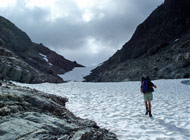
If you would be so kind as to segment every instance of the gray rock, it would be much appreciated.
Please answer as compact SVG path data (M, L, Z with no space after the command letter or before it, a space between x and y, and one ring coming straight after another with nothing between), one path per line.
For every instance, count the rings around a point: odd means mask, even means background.
M24 140L28 139L33 140L117 140L116 135L98 127L95 122L88 120L79 118L73 115L70 111L65 108L65 105L68 100L67 98L57 96L41 92L33 89L22 87L16 86L12 84L3 83L3 86L0 86L0 118L1 116L0 123L0 139L7 140Z
M17 56L12 52L4 48L2 48L0 47L0 68L1 79L17 81L17 82L28 83L34 83L49 82L58 83L64 81L60 78L56 78L55 76L49 75L35 69L25 62L19 57Z
M181 81L181 83L186 85L190 85L190 80L185 80Z

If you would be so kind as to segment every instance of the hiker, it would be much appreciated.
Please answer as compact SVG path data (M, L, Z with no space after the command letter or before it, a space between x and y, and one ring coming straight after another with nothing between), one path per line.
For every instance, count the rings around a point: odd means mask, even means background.
M145 77L147 78L143 77L142 76L141 83L141 89L140 87L141 93L144 93L144 98L146 111L145 115L148 115L149 112L149 117L152 117L151 110L151 101L153 100L153 96L152 92L154 91L153 87L156 88L158 87L152 83L149 76Z

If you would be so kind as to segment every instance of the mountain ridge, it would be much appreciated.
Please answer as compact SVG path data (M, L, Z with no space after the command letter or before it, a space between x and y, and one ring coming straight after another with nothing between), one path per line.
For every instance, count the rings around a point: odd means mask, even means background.
M189 46L190 32L190 11L189 7L190 5L190 1L186 0L165 0L165 2L153 11L147 19L137 27L132 37L128 42L124 44L122 48L118 51L100 66L93 70L91 74L85 77L85 81L104 82L114 81L133 80L138 80L144 75L150 75L154 79L167 78L165 79L180 78L189 77L189 57L185 57L190 55L185 53L190 52ZM176 57L183 57L183 60L176 61ZM183 67L178 63L185 63ZM185 41L187 43L184 45Z
M38 71L37 73L33 71L29 70L30 73L31 71L31 79L26 81L32 83L51 82L55 83L64 82L63 79L58 76L58 74L63 74L66 72L70 71L75 67L84 67L75 61L73 62L64 58L64 57L60 55L46 47L41 43L39 44L32 42L28 35L24 32L21 30L11 22L5 18L1 16L0 17L0 47L5 49L2 51L6 51L8 50L10 51L17 56L19 56L15 59L22 59L18 61L23 61L31 67L32 67ZM12 69L16 67L14 63L13 64L13 60L9 66L4 65L4 67L1 67L0 71L5 79L7 79L11 80L10 71ZM16 81L23 82L25 82L23 79L24 74L20 74L23 75L22 77L16 79ZM20 64L19 68L22 69L22 67ZM38 76L42 78L37 78ZM9 69L9 67L13 68ZM40 74L41 76L37 75ZM29 68L28 65L27 68Z

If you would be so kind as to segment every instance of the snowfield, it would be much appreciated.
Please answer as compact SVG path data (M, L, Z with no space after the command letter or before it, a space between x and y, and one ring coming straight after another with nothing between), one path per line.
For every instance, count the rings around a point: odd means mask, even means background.
M84 78L82 78L90 74L91 73L91 69L92 70L97 66L92 66L90 67L77 67L73 69L74 70L68 72L64 74L59 74L60 77L65 81L71 81L80 82L84 81Z
M33 88L49 93L54 94L61 96L65 96L70 99L67 104L67 108L71 111L77 116L95 121L100 127L103 127L117 134L119 140L186 140L190 140L190 82L186 79L188 81L180 80L157 80L152 82L158 87L153 94L154 98L152 102L152 113L153 117L151 118L145 115L145 110L143 96L140 92L140 82L130 82L108 83L92 83L72 82L60 84L51 84L47 83L41 84L34 84L32 85L16 83L16 84Z

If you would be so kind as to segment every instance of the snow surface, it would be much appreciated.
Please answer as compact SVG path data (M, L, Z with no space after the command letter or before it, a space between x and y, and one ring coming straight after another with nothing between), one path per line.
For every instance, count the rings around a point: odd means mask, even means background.
M186 81L184 85L182 80L158 80L152 82L158 87L153 94L154 98L152 102L152 111L153 117L149 118L148 116L144 115L145 111L143 96L140 92L139 88L140 86L140 82L131 82L109 83L92 83L72 82L60 84L51 84L47 83L41 84L35 84L31 85L16 83L20 85L26 86L40 90L45 92L68 97L69 101L66 106L71 111L77 116L95 121L101 127L103 127L117 134L119 140L186 140L190 140L190 86Z
M48 62L49 65L52 66L54 64L50 63L49 62L47 56L41 53L39 53L40 57L41 55L45 61Z
M59 75L63 80L68 81L75 81L80 82L84 81L84 78L82 78L90 74L91 70L95 68L97 66L92 66L90 67L77 67L73 69L73 70L66 73L62 75L61 74Z

